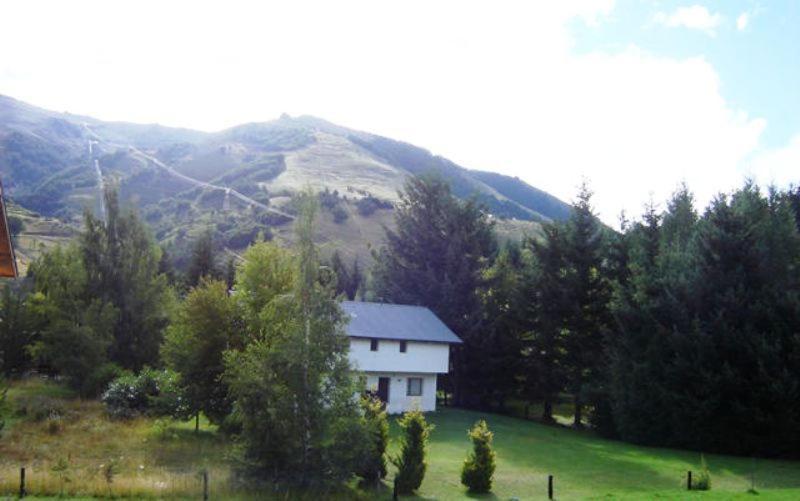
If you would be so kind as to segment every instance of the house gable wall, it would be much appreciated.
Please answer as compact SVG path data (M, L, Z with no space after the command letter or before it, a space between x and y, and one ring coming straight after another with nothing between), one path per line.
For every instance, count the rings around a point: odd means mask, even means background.
M362 338L350 338L350 358L351 362L357 370L368 372L397 373L447 373L449 368L449 345L444 343L431 343L412 341L407 341L407 347L406 352L400 352L400 341L382 339L378 340L378 351L370 351L370 339Z

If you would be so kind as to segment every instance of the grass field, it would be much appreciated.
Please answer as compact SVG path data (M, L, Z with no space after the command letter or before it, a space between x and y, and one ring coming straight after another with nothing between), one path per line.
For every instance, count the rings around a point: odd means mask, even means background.
M338 493L294 493L249 492L234 483L227 458L230 445L205 422L197 435L192 424L146 418L113 422L106 417L100 402L75 400L68 390L50 382L35 379L13 384L9 394L12 410L0 440L0 496L12 496L18 491L20 466L26 467L30 495L81 497L178 498L197 499L201 491L200 470L209 470L211 499L391 499L389 484L376 491L363 491L352 485ZM700 457L697 453L635 446L598 438L590 432L547 426L515 418L449 409L428 415L435 427L429 447L428 472L417 499L464 499L468 497L459 481L460 466L470 446L465 432L478 418L485 417L495 433L497 464L494 493L481 499L546 499L547 474L554 474L556 499L800 499L800 463L705 455L712 473L713 490L688 493L684 486L686 470L698 470ZM398 428L393 419L391 453L398 451ZM747 493L753 472L758 496ZM54 410L43 415L40 409Z

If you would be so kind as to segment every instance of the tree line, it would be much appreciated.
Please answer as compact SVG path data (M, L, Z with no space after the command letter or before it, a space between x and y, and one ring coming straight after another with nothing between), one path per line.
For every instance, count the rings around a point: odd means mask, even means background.
M541 235L532 235L519 242L497 243L491 216L476 201L453 198L445 181L434 177L410 179L396 209L397 229L387 231L387 243L377 254L369 296L376 300L427 305L465 341L454 355L448 383L456 405L504 412L511 401L542 401L542 422L554 421L554 404L566 395L573 401L575 427L588 422L601 433L636 443L742 454L795 456L800 441L800 189L761 191L750 181L732 193L719 195L699 214L689 188L681 185L661 212L651 202L637 221L621 220L621 232L603 225L594 212L589 187L582 185L567 221L544 223Z
M134 211L120 207L114 190L106 192L107 218L101 221L88 212L78 241L44 253L31 264L27 281L4 288L0 301L0 371L11 378L33 368L61 376L85 396L101 395L125 414L150 408L182 417L205 415L224 430L243 437L237 452L244 469L258 476L305 484L341 478L367 466L358 463L379 448L370 436L380 435L364 407L351 398L364 384L347 363L346 322L336 300L343 297L429 306L465 343L452 352L452 371L444 382L456 405L505 413L516 402L543 402L541 420L553 422L555 405L567 396L573 403L576 427L589 423L599 432L637 443L746 454L795 455L800 441L800 233L800 190L760 192L752 183L716 199L700 214L687 187L680 187L661 212L651 203L640 218L615 231L602 224L593 212L590 189L582 186L567 221L546 223L539 232L518 241L499 242L492 217L479 201L454 197L447 183L437 176L410 177L395 208L396 222L366 273L357 262L348 268L337 252L325 262L311 240L317 196L302 197L296 246L290 250L262 240L250 246L237 265L229 259L222 271L210 233L197 239L186 283L176 283L168 259ZM120 388L142 388L130 399Z

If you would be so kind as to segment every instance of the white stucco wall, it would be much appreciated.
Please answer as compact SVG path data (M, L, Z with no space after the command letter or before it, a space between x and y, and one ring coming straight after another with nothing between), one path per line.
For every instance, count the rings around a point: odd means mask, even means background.
M397 414L408 410L417 409L427 412L436 411L436 399L437 379L436 374L421 374L378 372L367 372L367 390L377 391L379 377L389 377L389 396L387 404L387 411L391 414ZM408 377L420 377L423 381L422 396L407 396L407 381Z
M399 351L400 341L379 339L378 351L370 351L370 340L362 338L350 338L350 360L354 367L364 372L431 373L447 373L449 369L449 345L445 343L431 343L407 341L407 350L404 354Z

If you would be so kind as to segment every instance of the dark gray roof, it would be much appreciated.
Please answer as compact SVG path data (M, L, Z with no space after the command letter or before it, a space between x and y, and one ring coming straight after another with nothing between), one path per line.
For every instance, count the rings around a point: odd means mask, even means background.
M345 301L341 303L342 308L349 317L349 322L346 327L347 334L352 337L372 338L460 344L462 342L432 311L425 307L418 306L363 302Z

